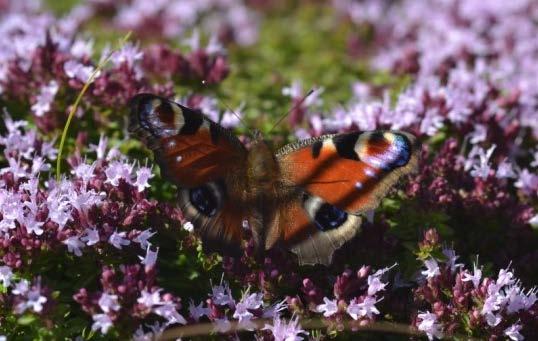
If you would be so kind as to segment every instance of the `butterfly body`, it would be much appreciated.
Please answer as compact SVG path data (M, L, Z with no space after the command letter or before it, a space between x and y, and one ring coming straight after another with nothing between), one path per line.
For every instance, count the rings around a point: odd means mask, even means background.
M361 220L360 214L375 208L391 186L402 176L415 170L418 157L418 144L413 136L407 133L391 131L358 132L336 135L328 135L297 142L286 146L274 153L258 133L248 149L229 131L205 117L202 113L150 94L139 94L131 102L130 129L152 150L164 176L178 185L178 199L185 216L192 221L206 248L229 254L239 254L244 222L248 222L258 254L279 244L296 253L301 264L330 264L333 253L360 230Z

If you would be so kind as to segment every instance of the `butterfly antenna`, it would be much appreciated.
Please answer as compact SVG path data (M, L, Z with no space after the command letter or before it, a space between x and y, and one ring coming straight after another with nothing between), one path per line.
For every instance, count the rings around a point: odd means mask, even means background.
M246 123L239 114L238 114L222 99L217 98L218 101L223 104L225 108L231 112L234 116L236 116L243 126L246 128L250 135L253 135L250 131L247 124ZM202 85L205 86L206 86L207 82L204 80L202 80Z
M302 97L300 101L296 103L296 104L277 120L277 122L273 125L269 131L269 133L273 131L273 129L285 119L290 113L303 104L306 99L314 92L314 88L313 88L309 90L307 94Z

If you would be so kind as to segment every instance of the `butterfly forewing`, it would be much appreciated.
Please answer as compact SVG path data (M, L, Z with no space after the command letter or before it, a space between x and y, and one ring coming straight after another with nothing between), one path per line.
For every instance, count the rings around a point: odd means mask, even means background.
M406 133L394 131L375 131L371 132L358 132L336 135L330 135L299 142L285 147L277 153L282 180L286 186L297 187L302 195L296 198L293 210L286 208L281 210L280 220L290 222L284 226L273 226L271 235L278 234L298 256L301 263L329 263L334 251L354 236L359 229L361 220L356 215L376 208L384 195L402 176L413 171L417 166L419 146L414 136ZM293 220L299 214L301 219Z

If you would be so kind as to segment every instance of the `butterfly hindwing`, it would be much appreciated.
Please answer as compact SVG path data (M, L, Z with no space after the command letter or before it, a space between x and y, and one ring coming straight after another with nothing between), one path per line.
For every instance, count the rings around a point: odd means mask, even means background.
M357 132L335 135L329 135L302 141L286 146L276 153L283 183L290 187L297 187L302 195L294 200L295 213L286 207L280 215L290 215L287 221L293 221L295 216L301 218L283 228L287 230L273 233L283 236L284 241L299 257L301 263L328 263L336 249L356 234L360 227L360 219L357 215L376 208L383 197L400 177L413 171L417 167L419 147L414 136L403 132L391 131L375 131L371 132Z
M236 251L241 240L242 200L243 189L246 185L240 181L245 178L247 151L241 143L231 132L204 116L201 112L187 108L170 100L150 94L138 94L130 101L131 110L129 130L136 135L152 150L163 175L179 186L179 202L187 219L191 220L204 241L204 247L217 251Z

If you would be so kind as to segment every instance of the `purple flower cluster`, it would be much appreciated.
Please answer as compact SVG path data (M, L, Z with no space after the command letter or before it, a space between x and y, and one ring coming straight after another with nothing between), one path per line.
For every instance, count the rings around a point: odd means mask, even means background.
M523 340L525 334L529 339L536 338L538 306L537 292L536 288L525 290L509 267L500 270L496 279L484 276L482 267L475 263L472 272L457 262L458 257L452 249L446 248L441 248L436 230L428 230L423 241L420 246L419 253L423 259L425 268L421 273L423 277L422 283L414 292L415 300L421 309L414 319L414 325L420 330L426 333L430 339L456 335L469 335L484 338L495 339L506 337L512 340ZM439 253L442 257L432 256Z
M314 273L305 277L299 274L296 262L285 251L276 249L269 252L261 265L253 256L253 242L250 238L245 243L245 252L241 258L225 258L223 264L225 272L228 276L238 279L241 283L260 288L266 297L277 298L287 292L299 292L299 294L285 294L289 311L298 316L323 316L329 328L336 330L344 330L344 323L348 323L352 328L358 328L374 321L376 316L381 313L375 305L383 299L382 294L386 289L388 282L385 274L392 268L385 268L374 272L370 266L363 266L357 271L347 269L330 281L321 280L329 277L326 269L319 269Z
M153 234L150 229L137 229L148 216L155 215L159 212L159 203L145 198L144 190L149 186L148 182L153 175L149 168L130 163L114 148L107 151L107 143L104 137L94 149L97 155L97 160L91 163L84 162L80 157L71 157L73 178L63 178L59 183L51 178L42 178L50 168L49 160L56 157L56 150L48 143L43 142L34 130L25 131L25 121L14 121L7 115L4 120L8 130L7 136L1 136L0 143L5 146L3 153L9 165L1 169L1 218L0 225L3 262L10 267L21 268L31 261L31 255L46 249L55 249L62 245L71 253L80 257L88 248L99 252L112 247L119 249L132 243L137 243L144 251L148 245L148 240ZM45 182L45 187L40 187L40 182ZM128 225L128 230L120 231Z
M232 41L243 46L255 43L258 37L259 16L241 0L224 1L220 0L199 1L193 0L160 0L152 3L142 0L114 1L106 0L80 5L79 10L91 12L93 16L102 16L111 21L114 27L135 32L140 36L155 37L162 37L173 39L184 36L189 30L200 28L209 32L218 32L219 40L224 41Z
M8 100L26 101L30 97L30 108L36 119L37 124L41 130L48 131L62 126L69 108L63 107L58 103L71 102L95 70L98 62L92 59L94 41L90 38L85 39L76 35L76 31L88 15L80 8L75 8L65 17L60 20L33 7L29 8L19 5L14 2L8 2L7 8L0 16L0 94ZM220 82L227 76L229 68L224 49L214 39L205 47L200 46L198 34L194 34L192 38L185 42L191 47L191 52L185 54L164 45L156 45L141 49L137 44L128 43L112 53L108 47L101 52L101 61L111 54L111 64L97 74L89 89L86 105L101 108L124 107L131 97L140 92L151 92L167 96L173 93L173 81L185 81L214 84ZM107 120L95 111L94 121L104 124ZM80 110L76 116L82 116L86 110Z

